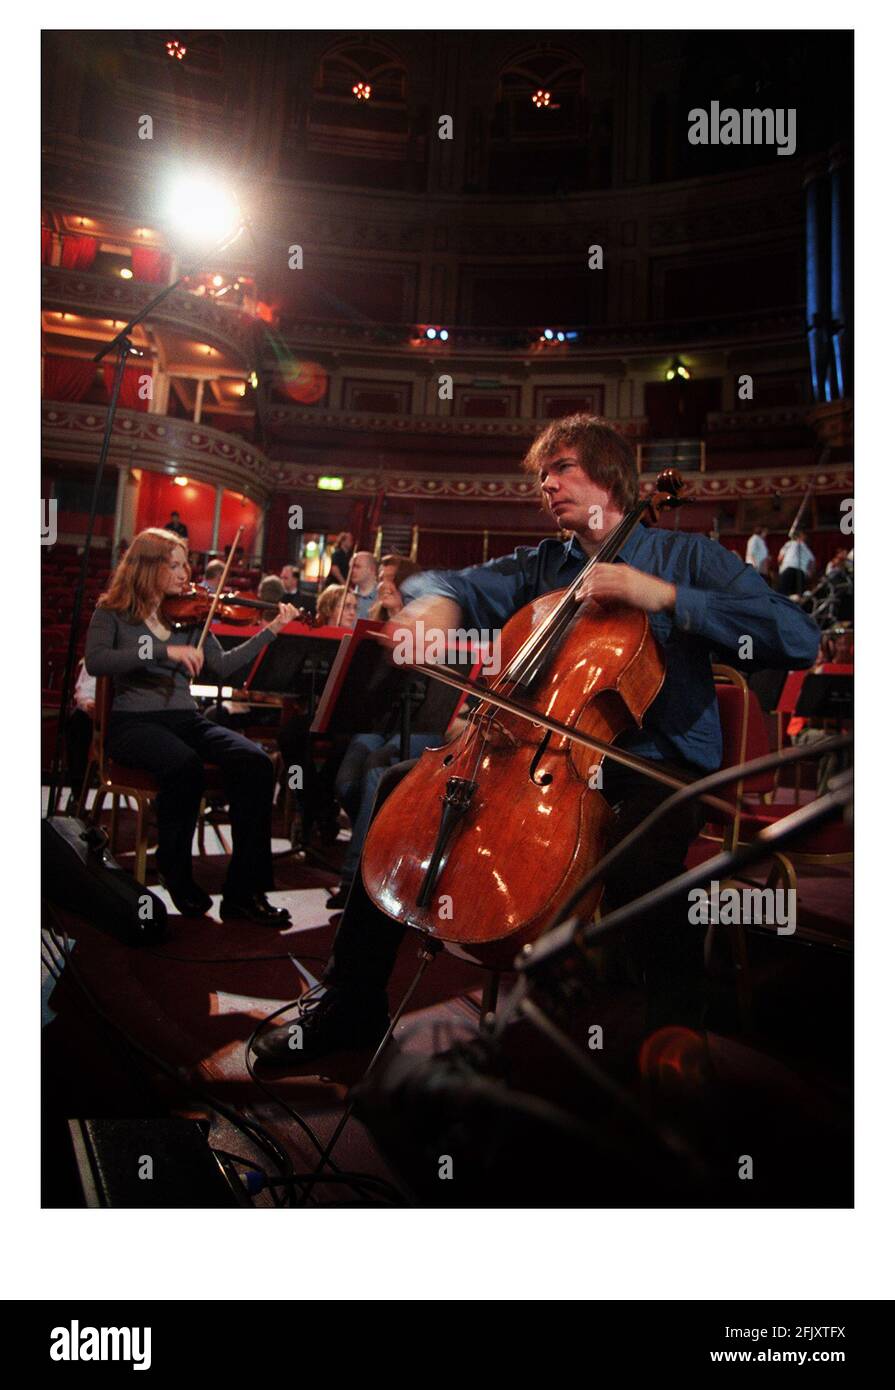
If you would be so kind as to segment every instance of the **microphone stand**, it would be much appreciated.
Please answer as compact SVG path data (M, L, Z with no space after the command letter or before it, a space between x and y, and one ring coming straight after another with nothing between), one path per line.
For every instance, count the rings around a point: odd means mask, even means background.
M94 476L90 507L80 570L76 587L60 697L59 712L47 804L47 818L56 813L62 778L62 754L65 724L72 687L80 618L86 584L93 535L98 509L101 485L108 457L126 361L129 355L142 356L131 341L132 331L184 280L198 272L199 264L184 272L152 298L92 359L97 364L114 352L117 356L116 369L107 410L103 437ZM208 253L210 258L221 254L235 241L248 224L242 218L236 231L226 237Z

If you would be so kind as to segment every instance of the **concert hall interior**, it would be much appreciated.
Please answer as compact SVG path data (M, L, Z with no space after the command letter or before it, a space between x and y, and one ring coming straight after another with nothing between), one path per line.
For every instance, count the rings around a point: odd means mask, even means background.
M41 657L43 1206L844 1208L852 1204L852 764L854 637L851 36L847 31L122 31L44 31L41 256Z

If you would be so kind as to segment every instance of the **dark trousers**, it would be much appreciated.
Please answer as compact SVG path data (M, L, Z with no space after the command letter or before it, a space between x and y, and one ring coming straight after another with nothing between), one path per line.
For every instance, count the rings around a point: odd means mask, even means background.
M673 1023L701 1028L704 1010L703 932L688 922L689 903L685 894L643 919L626 934L631 959L646 988L648 1023L650 1030ZM368 898L360 872L356 872L324 977L328 983L361 993L383 990L388 981L405 929L380 911ZM607 876L601 910L603 916L682 872L690 842L695 838L705 817L697 801L661 820ZM675 790L616 764L605 769L603 793L616 814L613 842L617 843ZM380 783L377 808L414 764L406 761L388 770ZM662 762L666 771L693 775L697 770Z
M794 567L789 567L780 571L778 580L779 592L787 596L800 595L808 588L808 577L801 569Z
M269 758L256 744L192 711L176 712L171 711L137 715L111 714L107 744L108 753L118 762L150 772L161 785L156 804L159 835L157 866L171 883L182 884L192 879L192 841L205 780L204 765L208 762L221 769L231 817L233 848L224 888L224 895L241 899L273 887L271 836L273 769Z

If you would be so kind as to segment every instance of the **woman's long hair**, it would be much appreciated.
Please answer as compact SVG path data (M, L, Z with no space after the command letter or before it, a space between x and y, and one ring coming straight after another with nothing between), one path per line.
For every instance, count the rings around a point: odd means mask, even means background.
M97 606L119 612L128 622L141 622L157 607L162 594L161 573L175 546L186 551L183 538L173 532L157 527L150 527L138 533L117 566L108 587L100 596Z

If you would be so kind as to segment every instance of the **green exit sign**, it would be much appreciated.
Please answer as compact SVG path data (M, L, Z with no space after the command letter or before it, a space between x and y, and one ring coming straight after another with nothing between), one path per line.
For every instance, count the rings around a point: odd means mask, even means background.
M342 490L344 485L344 480L340 477L334 477L322 476L318 478L317 488L323 490L331 490L335 491Z

